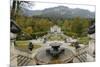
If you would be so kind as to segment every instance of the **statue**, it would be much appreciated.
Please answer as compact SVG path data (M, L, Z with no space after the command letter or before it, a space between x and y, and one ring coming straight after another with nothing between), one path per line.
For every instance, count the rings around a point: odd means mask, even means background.
M80 42L75 42L74 45L76 49L80 48L79 43Z
M47 39L45 36L43 43L46 43Z
M30 51L32 51L34 47L31 41L29 44L29 47L28 47Z

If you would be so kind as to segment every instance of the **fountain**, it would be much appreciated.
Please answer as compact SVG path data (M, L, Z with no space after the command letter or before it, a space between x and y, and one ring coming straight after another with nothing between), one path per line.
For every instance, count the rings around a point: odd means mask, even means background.
M44 47L40 48L35 57L36 64L52 64L65 63L73 62L73 58L74 54L72 51L72 50L69 49L69 48L61 46L64 45L62 43L54 42L52 43L50 43L48 47Z
M61 50L60 45L62 44L58 43L54 43L50 44L51 48L47 49L46 52L47 54L52 56L53 58L57 58L61 55L60 54L64 53L65 49L63 47Z

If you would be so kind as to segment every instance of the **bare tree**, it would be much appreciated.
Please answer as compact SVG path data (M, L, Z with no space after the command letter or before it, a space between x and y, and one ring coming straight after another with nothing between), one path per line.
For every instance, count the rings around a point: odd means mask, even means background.
M29 8L34 5L33 4L33 3L29 1L24 1L16 0L12 0L12 1L11 14L14 18L16 15L16 13L18 13L20 9L21 9L26 6L24 5L27 4Z

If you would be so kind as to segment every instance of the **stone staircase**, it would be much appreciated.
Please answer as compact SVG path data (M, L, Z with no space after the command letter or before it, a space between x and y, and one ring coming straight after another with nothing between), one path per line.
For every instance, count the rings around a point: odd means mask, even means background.
M75 57L81 62L86 62L87 60L87 52L85 52L81 54Z
M17 58L17 65L20 66L27 66L28 64L32 59L26 56L18 55Z
M81 48L80 48L76 50L76 58L81 62L86 62L87 60L87 52L88 46L86 46Z

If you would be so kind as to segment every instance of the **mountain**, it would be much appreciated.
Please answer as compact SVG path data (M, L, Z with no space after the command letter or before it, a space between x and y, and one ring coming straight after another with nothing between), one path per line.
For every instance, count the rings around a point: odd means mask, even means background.
M20 13L21 15L28 16L37 16L42 14L42 11L38 10L33 11L35 10L31 10L24 8L23 8Z
M95 16L95 12L91 12L88 10L77 8L74 9L63 6L59 6L57 7L47 8L43 10L29 10L24 8L22 11L23 11L22 14L26 16L38 16L45 17L49 17L56 18L54 17L59 18L71 18L79 16L79 17L86 18L94 18Z

